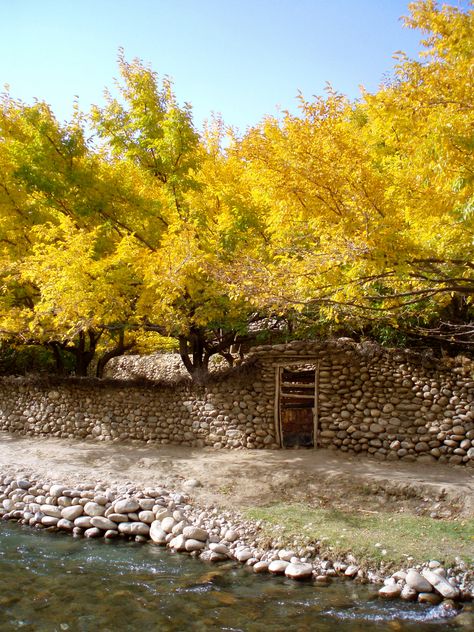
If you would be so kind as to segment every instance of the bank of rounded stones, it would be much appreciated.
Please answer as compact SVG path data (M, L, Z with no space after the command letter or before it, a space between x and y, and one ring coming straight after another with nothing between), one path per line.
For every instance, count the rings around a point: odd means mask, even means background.
M276 375L280 367L305 367L314 369L317 374L317 446L384 459L436 461L457 465L474 466L474 386L473 363L463 358L448 363L403 351L386 351L374 345L359 344L347 339L319 342L299 342L254 348L248 359L247 370L241 368L227 377L215 378L203 387L194 387L187 381L138 385L134 382L63 380L55 384L22 378L3 378L0 382L0 429L19 434L186 445L194 447L237 448L281 448L281 431L278 420L278 397ZM137 361L132 359L130 375L147 378L146 361L140 362L142 373L137 374ZM119 375L126 375L126 362L123 358Z
M294 580L312 580L316 586L326 585L338 577L362 582L384 583L378 594L384 598L400 598L428 603L470 601L474 596L474 573L461 560L456 568L444 569L438 561L432 561L416 568L402 569L385 578L379 571L365 568L349 553L344 559L323 559L317 556L317 542L298 544L293 548L269 547L267 538L260 538L261 524L243 519L228 512L220 512L215 508L200 508L191 504L186 492L171 492L159 486L140 488L133 485L110 486L105 483L69 485L40 481L32 477L4 475L0 477L0 519L13 520L31 527L65 532L77 537L113 539L122 538L167 547L176 553L185 553L211 563L233 560L251 567L255 573L282 575ZM197 482L190 480L183 484L191 487Z

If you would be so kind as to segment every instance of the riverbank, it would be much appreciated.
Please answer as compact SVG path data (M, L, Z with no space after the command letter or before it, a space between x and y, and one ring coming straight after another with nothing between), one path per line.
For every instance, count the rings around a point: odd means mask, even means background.
M267 571L274 562L273 572L308 573L317 581L324 582L335 576L353 578L357 581L386 582L392 594L400 594L406 583L404 575L410 568L431 572L443 578L443 565L449 583L455 584L454 597L468 600L473 594L474 586L469 525L472 515L473 476L465 469L419 466L415 464L388 464L366 459L344 459L342 455L322 451L234 452L168 447L149 447L49 439L29 439L2 434L0 438L0 465L3 478L3 513L31 524L52 528L59 528L90 537L114 536L121 533L128 537L149 538L152 524L157 543L213 561L232 559L251 565L257 570ZM378 540L366 556L353 553L351 545L338 546L348 526L367 532L364 518L377 516L383 520L384 510L401 519L419 520L426 540L432 538L425 521L453 528L454 539L437 532L432 551L440 554L423 560L407 554L403 565L383 539L383 532L376 532ZM323 535L307 515L311 512L338 511L341 517L351 515L356 525L335 525L332 534ZM138 506L127 512L117 503L132 498ZM461 556L446 555L448 540L450 552L456 549L456 529ZM291 507L291 516L278 511L282 507ZM405 549L410 536L419 541L419 535L406 533ZM385 533L395 531L389 521ZM207 533L195 538L197 528ZM298 523L298 511L304 520ZM150 512L140 518L140 512Z

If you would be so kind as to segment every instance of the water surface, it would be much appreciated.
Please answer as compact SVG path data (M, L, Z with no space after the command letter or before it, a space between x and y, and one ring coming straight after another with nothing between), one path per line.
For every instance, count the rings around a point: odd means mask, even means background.
M298 583L287 579L256 575L248 568L230 563L212 566L149 544L76 539L66 535L38 531L12 523L0 523L0 631L5 632L12 630L89 632L154 631L205 631L336 632L408 631L429 632L463 629L450 620L440 617L441 609L402 602L386 602L377 598L376 587L358 585L349 581L334 582L330 587L316 587L310 583Z

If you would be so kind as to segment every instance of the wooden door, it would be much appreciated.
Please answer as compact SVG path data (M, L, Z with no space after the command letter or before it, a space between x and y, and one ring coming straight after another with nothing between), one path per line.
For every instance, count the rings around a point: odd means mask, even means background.
M290 370L285 368L280 372L279 395L279 405L281 436L282 447L313 447L315 443L314 431L315 423L316 387L315 370Z

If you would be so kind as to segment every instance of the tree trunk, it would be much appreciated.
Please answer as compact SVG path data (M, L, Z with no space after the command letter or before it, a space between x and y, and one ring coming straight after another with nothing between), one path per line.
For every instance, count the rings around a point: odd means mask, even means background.
M179 350L181 358L194 383L203 383L208 375L209 356L205 347L205 333L202 329L196 328L192 328L188 336L181 336L178 338L179 342Z
M96 378L103 378L105 368L107 364L112 358L117 357L123 355L127 351L133 348L135 344L134 341L125 345L125 333L122 329L119 334L119 339L116 346L112 349L102 355L99 359L97 364L96 373Z

